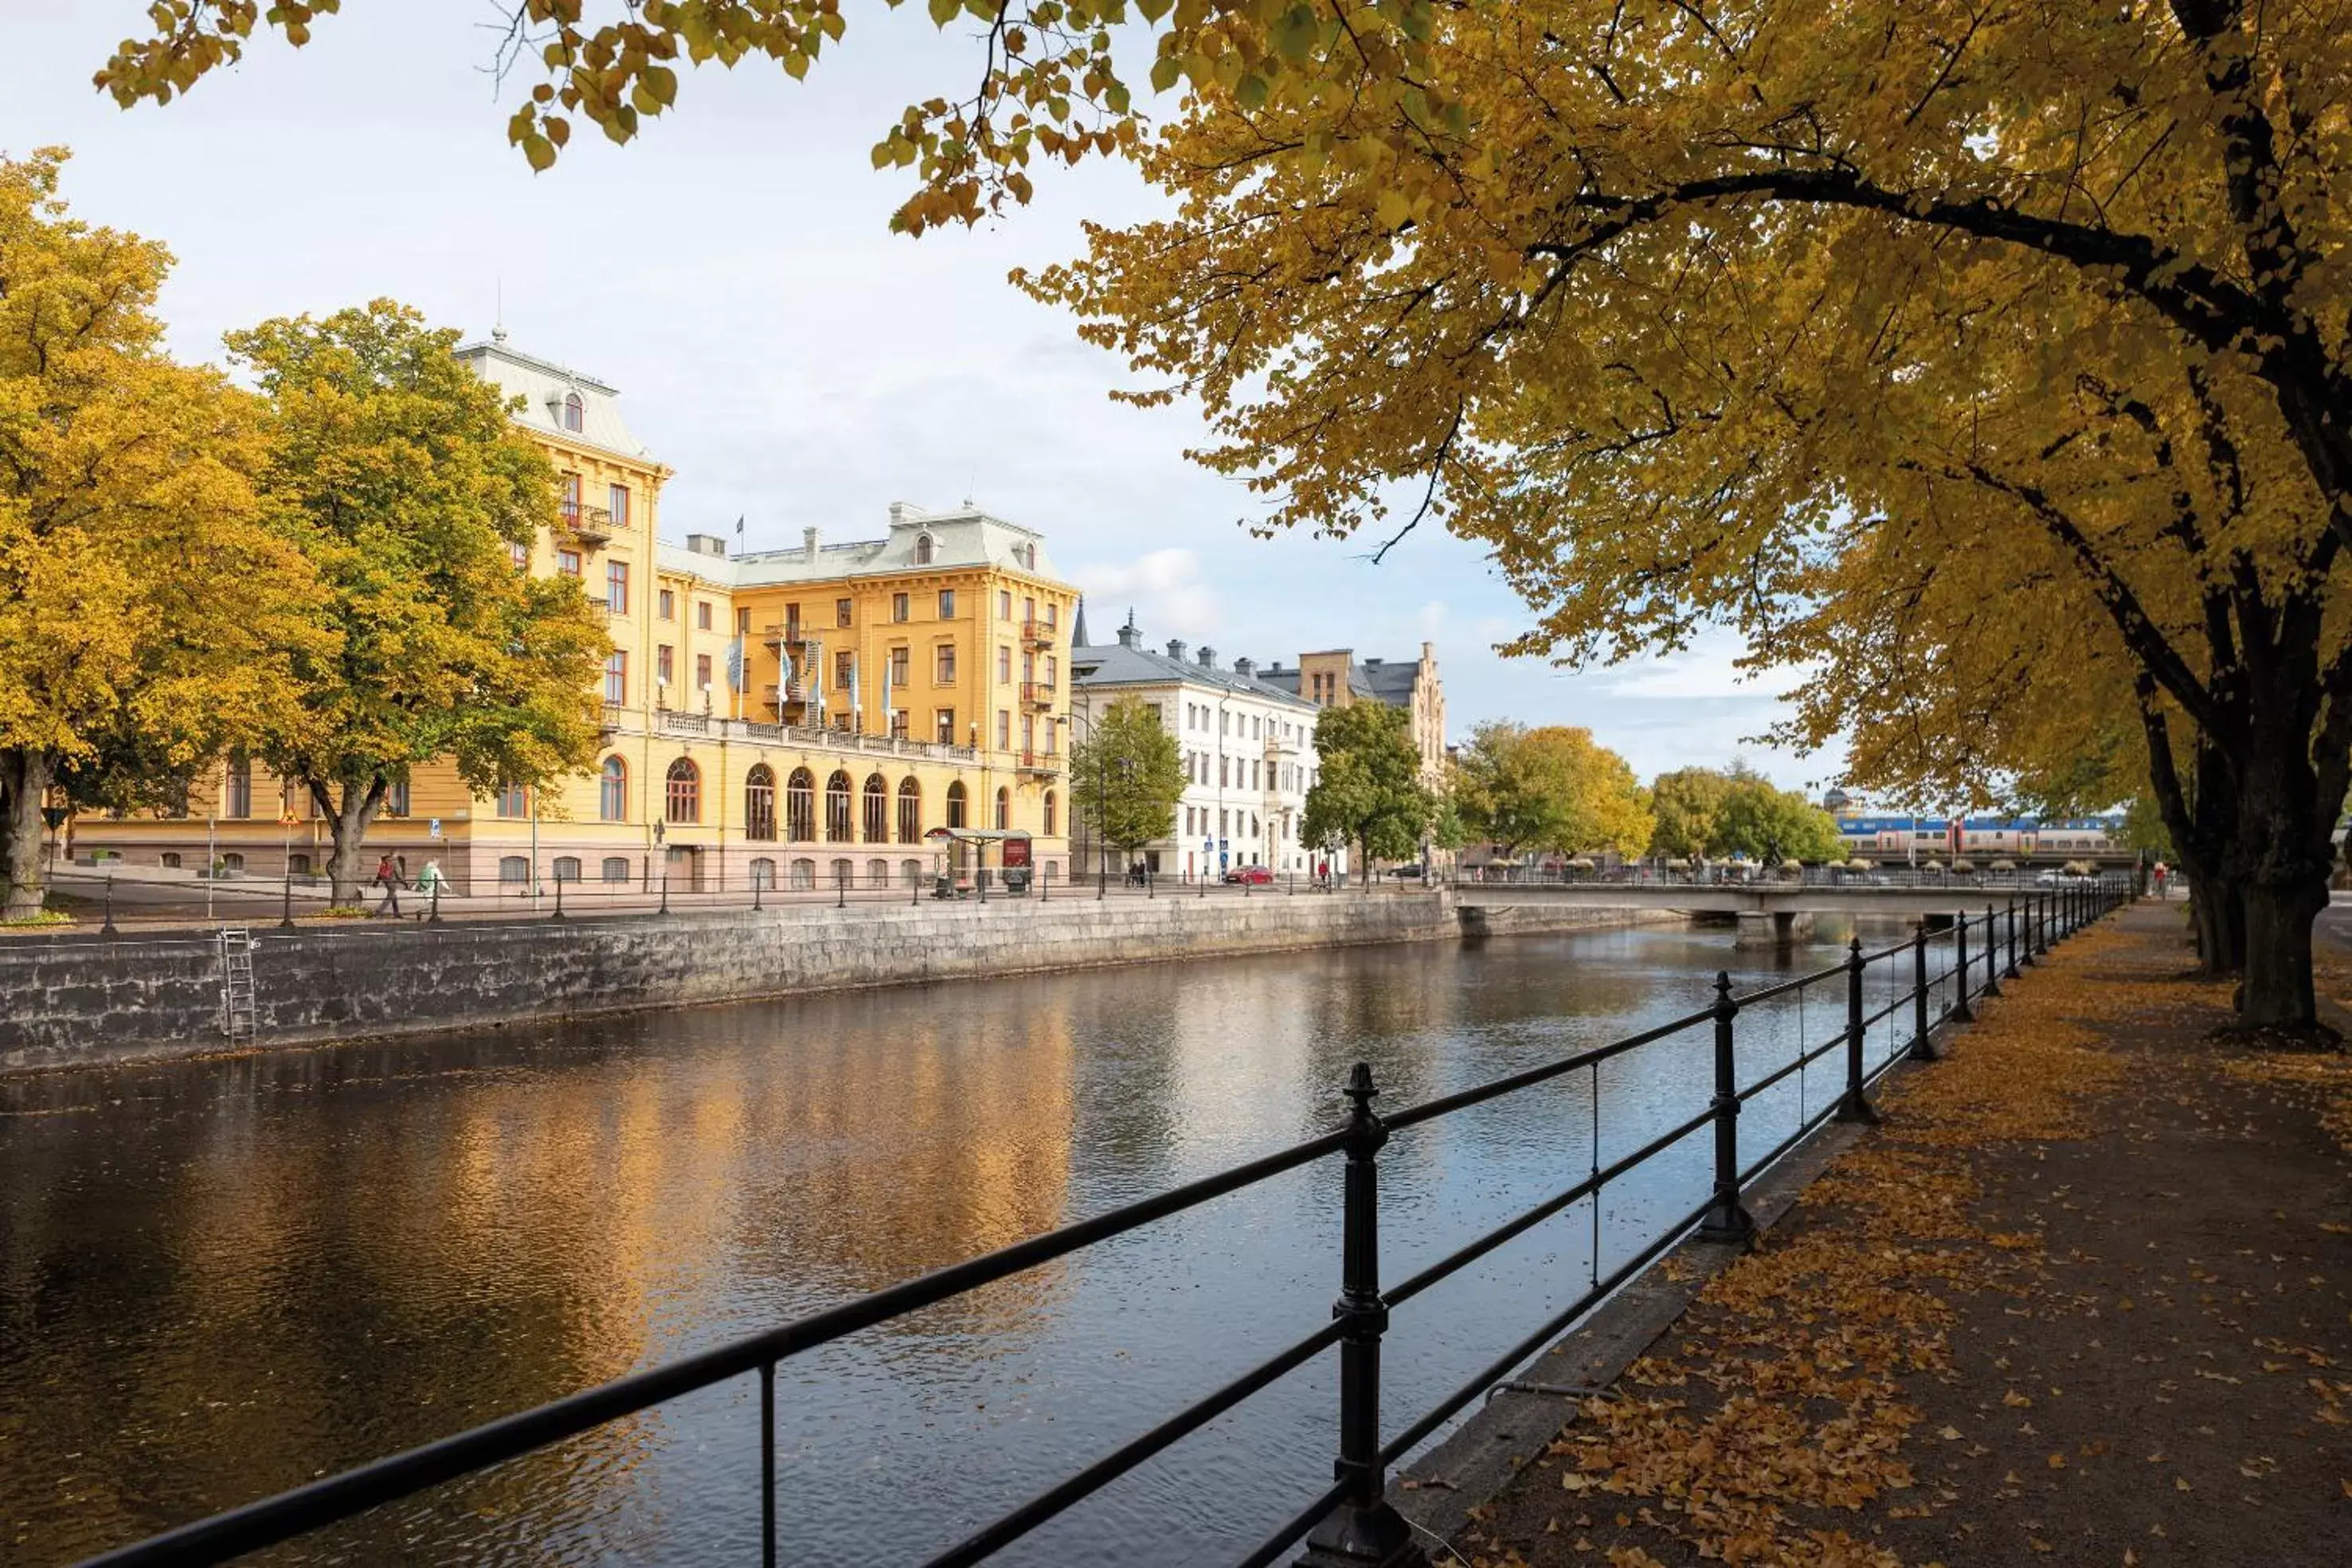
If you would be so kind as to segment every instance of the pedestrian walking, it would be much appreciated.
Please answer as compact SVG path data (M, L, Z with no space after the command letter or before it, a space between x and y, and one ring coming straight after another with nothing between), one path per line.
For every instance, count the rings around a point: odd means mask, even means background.
M375 883L383 889L384 901L375 913L381 915L387 913L397 919L400 913L397 897L400 884L399 874L393 856L387 853L381 857L374 879Z
M415 890L420 896L431 900L446 882L436 860L428 859L415 883Z
M2153 866L2152 873L2156 895L2159 901L2165 900L2168 873L2168 868L2165 862L2158 861Z

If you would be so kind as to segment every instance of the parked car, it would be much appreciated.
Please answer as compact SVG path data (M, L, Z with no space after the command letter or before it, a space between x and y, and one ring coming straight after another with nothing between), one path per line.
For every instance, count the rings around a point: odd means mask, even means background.
M1223 880L1227 884L1270 885L1276 881L1272 869L1259 865L1234 867L1224 874Z

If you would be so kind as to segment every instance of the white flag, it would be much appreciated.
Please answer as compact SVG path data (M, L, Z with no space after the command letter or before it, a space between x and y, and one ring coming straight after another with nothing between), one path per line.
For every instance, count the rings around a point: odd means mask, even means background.
M859 656L853 652L850 671L850 693L853 719L853 729L863 733L862 684Z
M895 734L895 707L891 661L886 653L885 672L882 682L881 697L886 731Z

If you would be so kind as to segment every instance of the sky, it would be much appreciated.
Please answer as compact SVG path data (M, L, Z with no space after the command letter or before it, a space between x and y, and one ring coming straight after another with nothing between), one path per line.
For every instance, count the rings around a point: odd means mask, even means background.
M1775 721L1774 685L1738 678L1736 640L1712 638L1678 655L1578 673L1495 653L1528 618L1478 546L1424 527L1374 566L1364 543L1247 535L1250 497L1182 455L1208 434L1195 407L1137 410L1108 400L1126 367L1076 338L1072 319L1020 294L1005 275L1076 255L1082 221L1129 222L1158 211L1158 197L1120 166L1044 172L1034 204L985 228L903 238L887 228L908 176L872 171L868 151L905 103L961 84L971 68L969 40L933 30L920 7L849 6L846 44L795 85L770 64L683 71L677 107L622 149L587 128L551 172L535 176L505 140L505 120L537 75L493 79L493 0L347 0L299 54L273 37L179 101L123 111L88 84L118 39L147 31L143 0L0 0L0 155L69 146L65 192L78 216L165 241L178 260L161 303L176 355L218 361L221 333L269 317L395 298L476 337L502 320L513 346L616 386L632 431L677 473L661 498L665 536L745 528L749 549L797 543L808 525L835 538L879 536L894 499L940 508L967 500L1043 532L1052 561L1087 591L1090 632L1100 640L1132 610L1143 635L1269 661L1328 647L1402 660L1435 643L1454 741L1484 719L1587 726L1642 774L1744 758L1790 789L1835 782L1838 758L1781 754L1749 740Z

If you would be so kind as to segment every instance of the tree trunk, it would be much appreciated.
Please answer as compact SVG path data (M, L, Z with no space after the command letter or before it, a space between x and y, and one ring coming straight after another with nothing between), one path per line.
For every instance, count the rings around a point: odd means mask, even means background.
M26 748L0 752L0 920L28 919L43 908L46 872L41 856L42 821L41 810L52 770L47 755Z
M2224 874L2234 886L2242 915L2243 977L2237 1012L2240 1029L2320 1033L2314 981L2311 927L2329 901L2327 882L2335 853L2328 832L2341 800L2320 800L2320 784L2308 755L2309 728L2290 703L2276 701L2255 708L2253 730L2236 759L2238 821Z
M331 843L327 863L331 902L337 908L351 905L373 870L365 863L364 838L383 799L384 784L380 775L363 784L345 780L339 802L331 789L317 780L306 781L317 806L329 823Z

